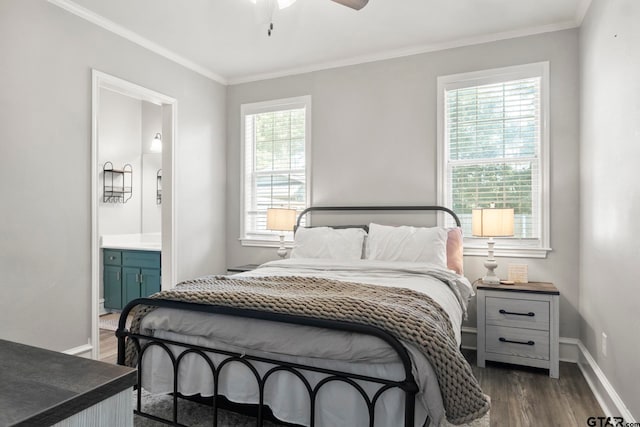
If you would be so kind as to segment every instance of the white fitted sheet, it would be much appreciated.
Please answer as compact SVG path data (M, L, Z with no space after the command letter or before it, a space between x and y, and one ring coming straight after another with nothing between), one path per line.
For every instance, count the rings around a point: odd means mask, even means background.
M392 349L380 339L367 335L223 315L215 315L158 308L143 319L142 328L152 330L155 336L205 346L366 375L394 379L403 379L402 365ZM465 278L427 264L406 263L362 260L344 262L314 259L290 259L267 263L241 276L314 276L359 283L408 288L428 294L448 313L459 345L461 324L469 296L473 294L472 286ZM317 426L368 426L368 416L363 400L346 384L336 382L324 386L318 398L316 421ZM309 397L302 383L290 373L277 373L267 383L265 402L281 420L308 426ZM413 373L420 390L416 398L416 426L422 426L428 413L437 426L445 414L435 373L426 358L412 345L405 343L413 362ZM231 400L243 403L258 403L258 388L252 374L239 363L232 363L225 370L219 384L219 392ZM168 357L158 347L145 354L142 379L144 388L153 393L173 392L173 377ZM185 395L199 394L213 396L213 383L208 365L196 356L189 356L181 365L179 389ZM376 426L397 426L404 415L404 395L396 390L384 393L376 407ZM326 375L305 371L305 377L313 385ZM254 363L261 376L269 369L270 365ZM371 396L377 386L359 382ZM448 279L448 285L429 274ZM350 411L333 411L336 407L354 409ZM210 354L216 365L221 358Z

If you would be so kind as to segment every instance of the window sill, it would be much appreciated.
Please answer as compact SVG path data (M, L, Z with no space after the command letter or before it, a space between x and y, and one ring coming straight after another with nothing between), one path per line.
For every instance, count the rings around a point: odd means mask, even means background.
M280 241L277 236L276 239L272 239L262 238L263 239L255 238L240 238L238 239L241 243L242 246L253 247L257 247L280 248ZM285 240L284 244L285 248L289 249L293 248L293 241L287 241Z
M546 258L548 253L553 249L549 248L518 247L499 247L497 244L494 250L494 257L530 258L538 258L542 259ZM480 256L487 257L488 253L488 249L487 246L465 246L464 249L463 255L468 256Z

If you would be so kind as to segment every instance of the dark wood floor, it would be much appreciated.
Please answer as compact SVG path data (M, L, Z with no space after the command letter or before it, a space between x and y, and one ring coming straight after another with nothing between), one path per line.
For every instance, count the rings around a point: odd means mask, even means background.
M470 365L484 392L491 397L491 426L506 426L510 427L531 426L586 426L588 417L602 416L603 412L590 389L576 363L560 362L560 379L549 378L547 370L488 362L486 368L477 368L476 363L476 352L472 350L462 350Z
M110 330L100 329L100 360L109 363L117 364L117 341L115 336L115 332Z
M116 364L117 362L117 342L114 331L105 329L100 329L100 360L104 362ZM103 319L114 322L117 322L120 316L120 313L110 313L112 314L107 314L100 317L101 321Z
M491 396L491 425L496 427L505 426L511 427L538 426L586 426L588 418L592 416L602 416L603 412L589 388L577 365L572 363L560 362L560 379L550 379L546 370L488 362L486 368L478 368L475 363L477 354L472 350L463 350L463 353L471 365L474 373L485 393ZM100 330L101 361L116 363L117 347L114 331Z

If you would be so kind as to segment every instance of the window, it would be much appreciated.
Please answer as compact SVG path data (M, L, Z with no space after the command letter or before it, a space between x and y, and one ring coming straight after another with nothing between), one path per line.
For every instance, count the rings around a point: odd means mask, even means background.
M308 165L310 132L310 119L311 97L302 97L242 105L241 110L242 119L243 163L243 204L241 241L246 245L270 245L279 240L279 232L266 230L266 213L268 208L279 207L295 209L299 212L307 208L309 183ZM292 240L292 233L287 233L286 240Z
M471 237L471 209L478 207L514 207L515 217L514 238L503 238L496 246L496 255L512 256L545 257L549 248L548 158L547 114L548 108L548 62L521 66L442 77L438 79L438 109L439 189L439 201L456 212L462 221L467 254L486 254L486 240Z

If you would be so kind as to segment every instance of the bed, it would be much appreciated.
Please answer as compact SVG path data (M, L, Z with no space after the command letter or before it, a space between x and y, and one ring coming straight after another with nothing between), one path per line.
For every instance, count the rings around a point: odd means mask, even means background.
M173 290L131 302L123 311L118 330L118 363L138 366L138 393L137 414L169 424L179 425L178 402L179 397L211 397L213 422L217 423L217 409L235 402L254 411L257 426L265 419L274 419L289 425L324 426L411 426L438 425L446 419L460 425L486 414L489 404L459 351L460 327L473 289L461 273L461 232L458 228L426 227L391 227L372 223L367 226L297 228L292 258L265 263L256 270L233 276L210 276L184 282ZM172 393L174 407L172 419L161 419L141 411L142 388L153 394ZM441 207L312 207L298 217L298 226L309 211L436 211L451 215L459 226L459 220L452 211ZM126 318L133 309L134 321L129 331L126 327Z

